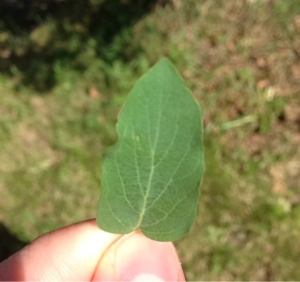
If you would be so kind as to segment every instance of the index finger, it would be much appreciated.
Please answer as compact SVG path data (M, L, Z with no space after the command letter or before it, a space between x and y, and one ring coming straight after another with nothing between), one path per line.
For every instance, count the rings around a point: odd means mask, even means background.
M108 233L99 229L94 219L72 225L46 234L36 239L30 244L0 264L0 280L17 281L24 281L29 280L33 281L38 280L62 281L71 280L92 281L95 270L103 254L113 243L119 239L122 235Z

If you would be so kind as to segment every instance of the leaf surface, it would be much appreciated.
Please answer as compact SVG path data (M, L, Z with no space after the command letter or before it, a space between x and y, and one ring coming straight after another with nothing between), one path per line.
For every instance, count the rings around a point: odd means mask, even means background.
M99 202L97 217L98 224L103 230L113 233L129 233L136 229L140 229L149 238L160 241L172 241L180 238L188 233L195 219L200 191L200 184L204 170L204 158L202 140L202 121L200 108L192 96L191 92L186 88L180 76L174 67L166 58L159 62L143 76L139 80L130 93L126 102L120 114L117 126L119 141L109 149L103 160L102 193Z

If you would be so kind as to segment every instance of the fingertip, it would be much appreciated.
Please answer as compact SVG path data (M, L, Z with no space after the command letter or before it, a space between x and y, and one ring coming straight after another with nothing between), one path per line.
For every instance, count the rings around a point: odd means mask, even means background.
M110 247L100 261L95 273L94 280L107 281L160 281L185 281L184 275L181 266L180 262L173 244L169 242L160 242L154 241L144 236L143 233L135 232L124 236Z

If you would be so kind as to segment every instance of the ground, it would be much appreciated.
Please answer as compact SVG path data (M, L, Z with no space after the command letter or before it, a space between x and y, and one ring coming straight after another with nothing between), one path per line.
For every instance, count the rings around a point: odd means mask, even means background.
M39 92L19 82L20 73L16 72L14 76L0 75L1 102L0 107L0 221L21 240L28 241L45 232L95 215L101 184L101 160L104 152L116 139L115 125L118 113L129 91L139 76L164 55L169 57L177 67L203 109L206 171L202 186L198 218L191 232L186 238L175 242L188 280L299 280L300 236L300 16L300 5L296 1L264 0L236 0L220 1L174 0L166 5L157 4L151 13L138 21L131 30L132 42L139 45L139 51L130 61L116 60L104 68L100 58L81 74L72 68L56 66L55 71L57 85L46 93Z

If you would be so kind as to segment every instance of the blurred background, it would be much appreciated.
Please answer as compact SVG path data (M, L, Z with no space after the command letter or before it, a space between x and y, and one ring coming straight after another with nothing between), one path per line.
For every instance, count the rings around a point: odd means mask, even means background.
M205 130L206 170L199 207L199 216L190 234L183 239L175 242L188 280L300 280L300 15L300 0L127 0L1 0L0 5L0 261L41 234L60 227L95 216L97 203L101 187L101 158L106 149L116 141L115 125L118 113L130 90L139 77L161 57L166 56L174 63L203 109Z

